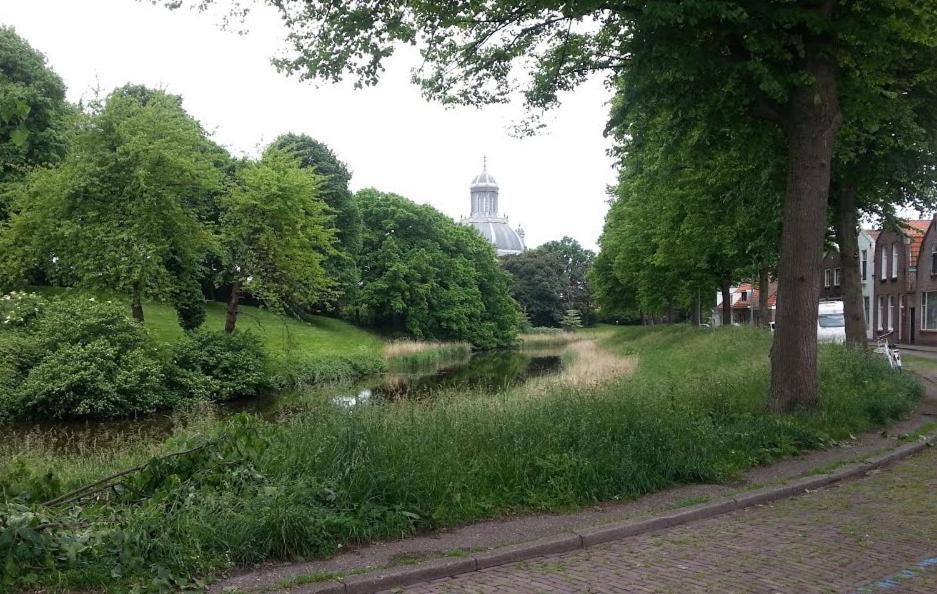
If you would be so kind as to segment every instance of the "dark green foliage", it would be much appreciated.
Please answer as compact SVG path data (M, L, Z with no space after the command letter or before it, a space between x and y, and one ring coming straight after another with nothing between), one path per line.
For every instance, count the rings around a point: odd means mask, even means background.
M570 237L564 237L560 240L547 242L539 246L536 250L552 254L560 258L564 265L565 278L568 284L563 291L563 305L566 310L573 309L579 311L584 325L591 326L595 321L595 314L591 288L589 282L589 276L595 256L595 252L583 248L579 242Z
M206 320L205 298L201 287L194 276L188 276L177 281L171 292L171 298L172 304L177 313L179 324L184 330L193 330L199 328Z
M484 348L508 345L514 341L519 323L518 308L509 295L509 279L499 268L491 245L470 228L461 226L431 207L416 204L402 197L369 189L357 193L356 201L362 216L365 231L361 261L362 285L356 314L370 325L424 339L463 340Z
M258 336L250 331L239 331L229 335L217 330L201 329L189 333L173 346L171 384L175 392L186 398L216 400L220 401L258 395L270 387L269 362Z
M53 163L63 156L65 151L65 122L68 110L65 100L65 87L62 79L47 67L45 57L33 48L10 27L0 26L0 183L17 178L31 167ZM3 198L0 198L0 220L4 219Z
M15 345L16 349L0 349L0 357L8 368L8 395L0 405L8 417L30 419L63 419L84 417L103 418L151 412L168 404L170 399L164 383L164 365L142 326L128 318L120 306L84 298L61 298L51 302L34 323L5 340L8 345Z
M531 325L544 327L555 327L560 325L564 309L564 294L568 287L568 283L562 260L554 254L537 250L531 250L520 254L503 258L502 265L512 278L512 295L528 318Z
M345 307L354 301L359 275L357 260L362 240L361 218L348 187L351 176L346 164L340 160L328 146L304 134L285 134L277 138L267 150L279 150L299 159L301 167L310 168L324 178L319 189L319 196L334 211L334 226L336 231L337 249L325 262L325 267L330 276L335 279L339 291L337 303Z

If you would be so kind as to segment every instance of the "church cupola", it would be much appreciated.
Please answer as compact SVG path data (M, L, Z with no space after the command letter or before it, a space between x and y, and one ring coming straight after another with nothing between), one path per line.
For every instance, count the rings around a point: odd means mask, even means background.
M473 179L470 187L471 199L471 217L484 216L497 217L499 212L498 199L499 189L496 181L487 171L487 158L483 158L483 171Z

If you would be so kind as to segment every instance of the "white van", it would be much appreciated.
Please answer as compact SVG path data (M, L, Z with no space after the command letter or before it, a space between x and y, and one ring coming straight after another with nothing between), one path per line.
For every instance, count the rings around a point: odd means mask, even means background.
M817 334L819 342L845 343L845 323L843 303L840 299L835 301L821 301L819 305Z

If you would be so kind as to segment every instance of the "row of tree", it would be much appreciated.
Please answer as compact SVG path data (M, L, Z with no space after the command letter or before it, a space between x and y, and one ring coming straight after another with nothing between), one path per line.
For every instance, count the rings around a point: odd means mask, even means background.
M205 292L218 290L228 303L225 332L235 332L242 297L297 316L309 312L341 313L380 328L421 338L466 340L486 348L512 343L522 320L516 303L510 296L510 278L499 266L492 246L473 230L459 225L430 207L417 205L402 197L371 190L350 193L348 168L324 145L305 135L285 134L272 143L258 159L235 158L209 138L202 126L184 110L180 96L130 84L86 105L68 105L61 80L45 64L44 58L10 29L0 28L0 150L4 153L0 217L0 291L45 283L121 292L130 296L132 316L143 322L146 298L173 302L183 328L196 328L205 320Z
M930 154L926 113L934 107L937 60L937 3L913 0L720 1L622 0L601 3L548 0L521 4L509 1L427 3L414 0L387 2L306 0L300 12L290 3L272 2L288 24L290 52L275 62L281 70L307 78L337 79L348 73L364 84L375 84L396 44L419 44L424 62L413 76L426 95L448 103L480 104L506 101L519 89L534 114L556 105L562 92L571 90L597 71L617 92L611 128L623 141L624 181L618 193L641 192L646 180L673 170L680 177L677 189L651 192L644 199L652 204L665 192L663 220L681 208L680 195L693 200L686 229L701 229L720 247L722 219L691 211L698 206L711 213L737 195L740 231L748 218L778 219L772 257L757 245L713 250L705 248L699 260L706 263L714 250L712 286L724 285L726 272L743 266L776 263L778 285L777 329L771 354L771 407L779 411L816 406L818 395L816 328L822 254L830 220L830 197L850 236L861 211L889 213L888 205L905 199L921 170L919 156ZM622 304L635 299L640 286L608 277L628 251L596 261L597 289L611 303ZM773 193L748 193L753 184L730 185L751 161L766 165L757 172L773 179ZM628 210L641 208L636 197L613 211L602 247L613 244ZM240 4L232 0L164 1L168 7L227 5L235 17ZM640 238L648 247L664 244L660 230ZM844 270L849 269L852 246L846 239ZM653 255L651 265L664 269L668 265ZM855 317L855 304L846 303L847 317ZM637 161L653 170L628 170ZM702 273L689 279L702 290Z

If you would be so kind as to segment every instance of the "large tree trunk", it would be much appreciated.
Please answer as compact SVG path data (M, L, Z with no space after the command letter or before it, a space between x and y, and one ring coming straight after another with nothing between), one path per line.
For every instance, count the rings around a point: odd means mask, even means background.
M144 323L144 313L142 303L142 282L135 282L132 288L131 301L131 312L133 319L141 323Z
M769 326L769 306L768 306L770 286L770 276L768 268L762 268L759 274L759 296L760 326L767 329Z
M239 296L241 287L239 281L235 281L232 285L227 307L224 331L227 334L231 334L235 331L239 310Z
M807 48L806 71L814 77L814 84L800 86L792 92L784 122L788 153L788 173L783 210L781 244L778 275L777 322L771 354L771 409L777 412L816 407L818 389L817 366L817 326L821 263L826 221L834 139L841 120L838 102L835 63L814 48Z
M837 242L839 244L841 261L841 286L843 295L846 341L848 345L863 348L867 346L865 321L860 273L860 264L858 242L858 214L856 202L856 188L850 184L840 188L833 197L834 220Z
M724 280L720 288L722 297L722 326L731 326L731 298L730 287L731 289L730 281Z

